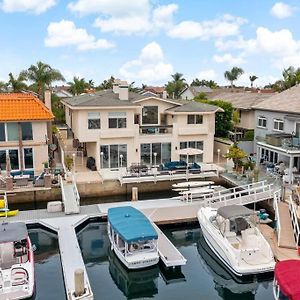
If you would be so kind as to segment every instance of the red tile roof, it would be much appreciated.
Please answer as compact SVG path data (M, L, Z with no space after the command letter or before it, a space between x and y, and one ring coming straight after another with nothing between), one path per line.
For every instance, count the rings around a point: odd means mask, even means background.
M52 113L45 105L45 104L36 97L30 94L14 93L0 93L0 121L21 121L44 120L50 120L48 121L55 119Z

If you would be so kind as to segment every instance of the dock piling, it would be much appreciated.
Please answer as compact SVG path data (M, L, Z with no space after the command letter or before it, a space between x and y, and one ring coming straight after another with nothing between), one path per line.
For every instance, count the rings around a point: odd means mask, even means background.
M84 284L84 273L83 269L76 269L74 273L75 287L75 297L79 297L83 295L85 291Z
M136 187L132 187L132 201L138 201L138 188Z

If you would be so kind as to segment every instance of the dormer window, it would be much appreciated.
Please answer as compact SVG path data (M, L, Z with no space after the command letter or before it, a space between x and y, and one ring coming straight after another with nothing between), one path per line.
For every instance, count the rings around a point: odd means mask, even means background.
M158 124L158 106L144 106L142 109L142 123L145 124Z

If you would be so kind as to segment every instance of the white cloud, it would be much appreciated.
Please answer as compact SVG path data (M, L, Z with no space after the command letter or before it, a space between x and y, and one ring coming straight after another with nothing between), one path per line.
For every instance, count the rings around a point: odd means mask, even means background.
M216 78L217 75L215 71L216 70L210 69L206 70L204 70L199 72L199 73L196 74L196 78L198 78L200 80L204 79L208 80L212 80Z
M215 55L213 56L213 60L218 63L224 63L231 66L243 64L245 62L242 56L233 57L230 53L226 53L223 55Z
M1 9L6 12L31 12L36 14L40 14L46 11L50 8L56 5L57 0L7 0L3 0L0 4Z
M271 15L277 18L282 19L290 17L295 9L294 7L289 6L289 5L282 2L278 2L274 4L270 11Z
M204 39L215 38L219 38L238 35L240 27L247 22L247 20L239 17L232 16L227 14L219 18L213 20L200 22L190 21L191 20L184 21L174 26L169 30L168 35L173 38L188 39L199 38Z
M96 0L92 1L84 0L80 0L70 3L68 7L71 11L79 13L80 15L95 14L99 15L94 22L94 26L99 28L103 32L110 32L127 35L134 34L144 34L148 32L152 32L160 29L165 30L169 29L173 23L173 14L177 11L178 7L176 4L160 5L156 6L156 7L150 4L150 0L129 0L125 1L121 0Z
M45 45L48 47L76 46L78 50L80 50L105 49L113 48L114 44L104 39L97 39L92 35L88 34L86 30L82 28L76 28L74 22L65 20L61 20L60 22L54 22L50 23L47 29L48 35L45 40Z
M165 82L174 71L173 66L165 61L164 55L162 50L159 44L154 42L148 44L142 49L140 54L138 58L130 61L126 63L120 68L119 72L122 77L129 81L133 81L154 84Z

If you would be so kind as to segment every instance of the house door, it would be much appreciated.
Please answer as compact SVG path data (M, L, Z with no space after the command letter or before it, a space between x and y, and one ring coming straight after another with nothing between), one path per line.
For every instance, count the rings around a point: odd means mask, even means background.
M296 123L296 137L300 138L300 123Z

